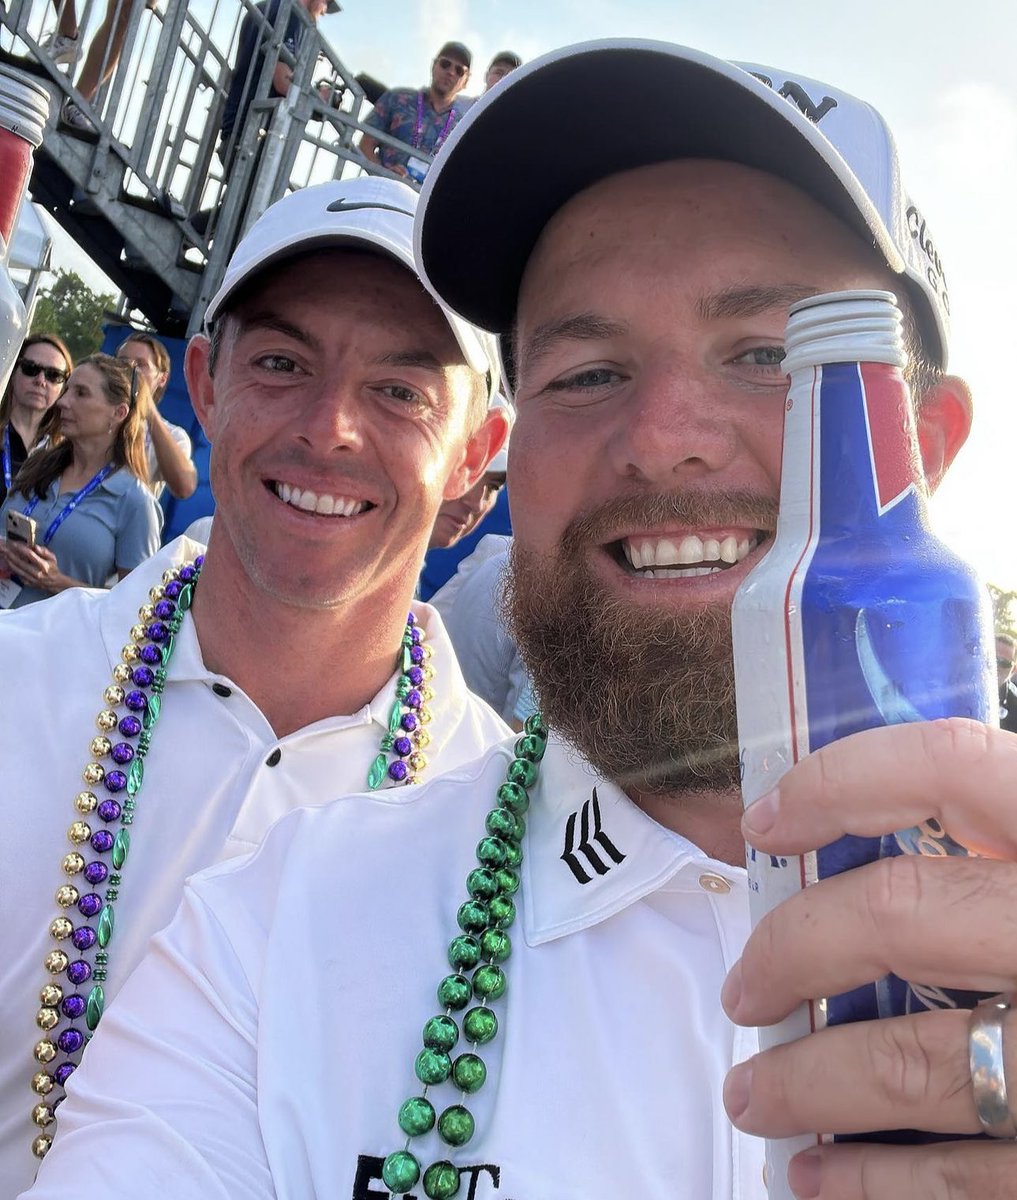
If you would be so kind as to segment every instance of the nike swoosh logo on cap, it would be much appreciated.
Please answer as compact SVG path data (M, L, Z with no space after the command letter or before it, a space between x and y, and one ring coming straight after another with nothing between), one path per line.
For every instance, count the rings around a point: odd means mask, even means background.
M366 209L374 209L395 212L413 218L414 215L412 211L384 203L351 201L341 198L327 205L327 212L339 212Z

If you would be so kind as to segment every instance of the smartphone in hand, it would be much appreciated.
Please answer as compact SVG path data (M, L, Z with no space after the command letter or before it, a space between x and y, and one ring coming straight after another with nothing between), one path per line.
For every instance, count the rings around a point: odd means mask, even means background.
M37 527L34 519L14 510L8 510L5 520L6 532L6 537L8 541L20 542L30 547L34 547L36 543L36 533Z

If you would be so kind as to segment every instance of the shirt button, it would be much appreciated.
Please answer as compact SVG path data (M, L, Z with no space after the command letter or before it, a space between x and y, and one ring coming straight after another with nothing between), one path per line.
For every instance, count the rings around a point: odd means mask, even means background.
M699 885L706 891L716 894L723 894L728 893L731 889L731 885L729 881L716 873L703 873L699 878Z
M226 698L232 696L232 690L224 684L218 682L212 683L212 689L215 694L221 697Z
M281 751L277 746L269 755L266 760L266 765L269 767L275 767L281 759Z

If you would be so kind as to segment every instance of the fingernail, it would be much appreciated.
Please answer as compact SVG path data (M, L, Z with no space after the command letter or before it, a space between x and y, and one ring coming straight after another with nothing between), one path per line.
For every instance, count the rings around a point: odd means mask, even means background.
M723 1090L723 1097L726 1110L730 1119L735 1122L748 1107L751 1088L752 1068L751 1061L737 1065L728 1073Z
M779 812L779 790L774 789L757 800L746 809L742 819L743 830L747 833L762 834L769 832L776 823Z
M813 1200L820 1195L821 1179L821 1156L819 1150L807 1150L792 1158L788 1168L788 1183L798 1200Z
M721 997L722 1006L729 1017L733 1017L739 1005L742 993L741 961L739 960L730 970L722 986Z

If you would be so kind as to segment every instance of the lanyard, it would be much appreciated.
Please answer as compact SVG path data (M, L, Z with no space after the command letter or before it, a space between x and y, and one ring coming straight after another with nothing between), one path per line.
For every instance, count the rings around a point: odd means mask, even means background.
M53 520L48 527L43 538L43 544L48 545L62 523L76 508L85 498L95 491L115 468L113 463L107 463L97 472L95 476L68 501L60 512ZM30 502L28 506L24 511L24 516L30 516L40 501L37 495Z
M10 443L9 424L4 426L3 434L2 455L2 463L5 488L9 491L12 483L12 468Z
M417 109L413 145L414 149L420 149L423 126L424 112L423 90L417 92ZM447 118L431 152L432 155L437 153L451 129L456 113L454 104L449 110Z

